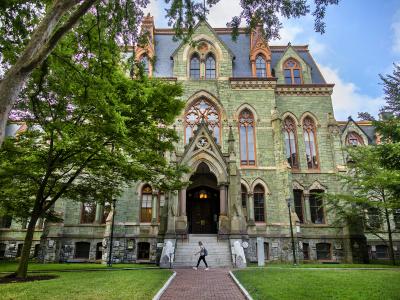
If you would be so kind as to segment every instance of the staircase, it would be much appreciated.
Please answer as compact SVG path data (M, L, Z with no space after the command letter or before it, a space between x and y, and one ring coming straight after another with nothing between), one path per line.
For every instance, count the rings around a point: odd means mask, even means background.
M217 235L203 234L191 234L188 236L188 240L182 241L177 240L176 244L175 255L174 267L191 267L196 266L199 255L194 256L193 254L199 251L198 241L201 241L208 252L208 256L205 257L209 267L215 267L232 266L230 245L229 240L218 240ZM204 262L200 262L200 266L204 266Z

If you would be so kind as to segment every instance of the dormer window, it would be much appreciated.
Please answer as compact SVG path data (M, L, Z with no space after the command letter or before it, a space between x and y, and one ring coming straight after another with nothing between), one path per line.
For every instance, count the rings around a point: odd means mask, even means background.
M267 77L267 73L266 62L263 56L262 55L258 55L256 58L256 63L255 61L256 67L256 77Z
M284 64L284 73L285 83L288 84L302 84L301 71L300 65L297 61L293 59L288 59Z
M196 54L194 54L191 59L190 62L190 78L195 79L200 79L200 60L198 55Z
M216 63L214 58L212 54L209 54L206 60L205 67L206 67L205 70L206 71L205 76L207 79L215 79L216 77Z
M347 145L355 146L362 145L364 144L363 140L361 136L355 132L349 132L347 136L347 137L346 141Z

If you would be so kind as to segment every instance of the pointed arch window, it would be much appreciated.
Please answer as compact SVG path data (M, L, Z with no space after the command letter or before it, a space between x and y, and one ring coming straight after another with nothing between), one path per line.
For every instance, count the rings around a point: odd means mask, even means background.
M295 60L293 59L288 59L284 64L284 71L285 83L288 84L300 84L302 83L301 72L300 64Z
M266 66L266 62L263 56L262 55L258 55L256 58L255 64L256 66L256 77L267 77Z
M247 203L248 193L246 186L243 184L241 184L241 197L242 207L245 208L247 207Z
M214 56L211 54L209 54L206 60L205 67L206 67L205 70L206 72L205 77L208 79L212 79L216 78L216 62Z
M152 214L152 189L150 185L146 184L142 189L141 194L141 205L140 222L147 223L151 222Z
M296 136L296 124L292 117L286 117L284 121L284 129L283 127L284 134L286 153L287 160L290 166L294 169L298 169L299 166L298 161L297 139Z
M144 73L149 76L149 57L148 59L147 55L143 55L140 60L140 62L143 68Z
M352 146L356 146L365 144L362 138L358 133L354 132L349 132L346 139L346 144Z
M216 143L220 143L220 132L221 126L219 113L217 109L211 102L204 98L202 98L194 102L188 109L185 116L185 143L188 144L189 140L193 135L194 131L197 130L198 126L201 122L205 122L208 128L213 134L216 139Z
M254 188L253 196L254 198L254 217L256 222L264 222L265 220L265 192L263 187L259 184Z
M239 116L239 123L240 143L241 165L255 166L255 145L254 122L254 117L251 111L247 109L243 109Z
M306 154L307 164L309 169L317 169L319 168L319 164L317 151L316 128L315 124L313 119L309 117L306 117L303 122L303 131L304 139L306 150Z
M200 59L198 55L196 54L195 54L191 57L190 64L190 78L195 79L200 79Z

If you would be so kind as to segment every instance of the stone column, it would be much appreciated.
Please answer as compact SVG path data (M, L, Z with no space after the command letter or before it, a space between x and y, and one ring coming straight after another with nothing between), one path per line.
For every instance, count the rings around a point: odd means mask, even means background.
M227 199L226 194L227 196L226 190L226 186L227 185L223 184L219 186L220 190L220 215L227 215L227 204L226 206Z
M311 216L310 205L309 196L310 196L309 192L305 192L303 193L304 197L304 207L305 217L305 223L311 223Z
M186 192L187 192L186 188L182 188L180 191L180 216L186 216Z
M102 205L98 203L96 206L95 221L96 224L101 224L102 222L103 209L103 205Z
M158 223L158 191L153 191L152 198L152 219L151 223L156 224Z
M253 225L255 224L254 217L254 202L253 193L249 192L251 193L248 193L248 201L247 205L248 213L248 223L249 225Z

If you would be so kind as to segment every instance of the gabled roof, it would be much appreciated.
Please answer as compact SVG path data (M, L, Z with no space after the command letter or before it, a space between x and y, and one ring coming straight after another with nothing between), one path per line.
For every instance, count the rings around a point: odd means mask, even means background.
M375 133L375 129L374 126L372 126L371 122L358 122L354 120L350 115L347 122L343 121L339 121L338 123L342 133L345 132L348 127L349 127L350 123L355 125L362 133L364 133L367 138L369 143L374 143L375 139L374 137Z
M202 20L198 22L193 29L193 36L200 25L205 24L213 34L218 41L225 47L233 59L235 59L235 55L234 54L231 50L220 37L217 33L210 25L206 20ZM182 42L181 43L175 50L171 55L171 60L176 54L186 43Z

